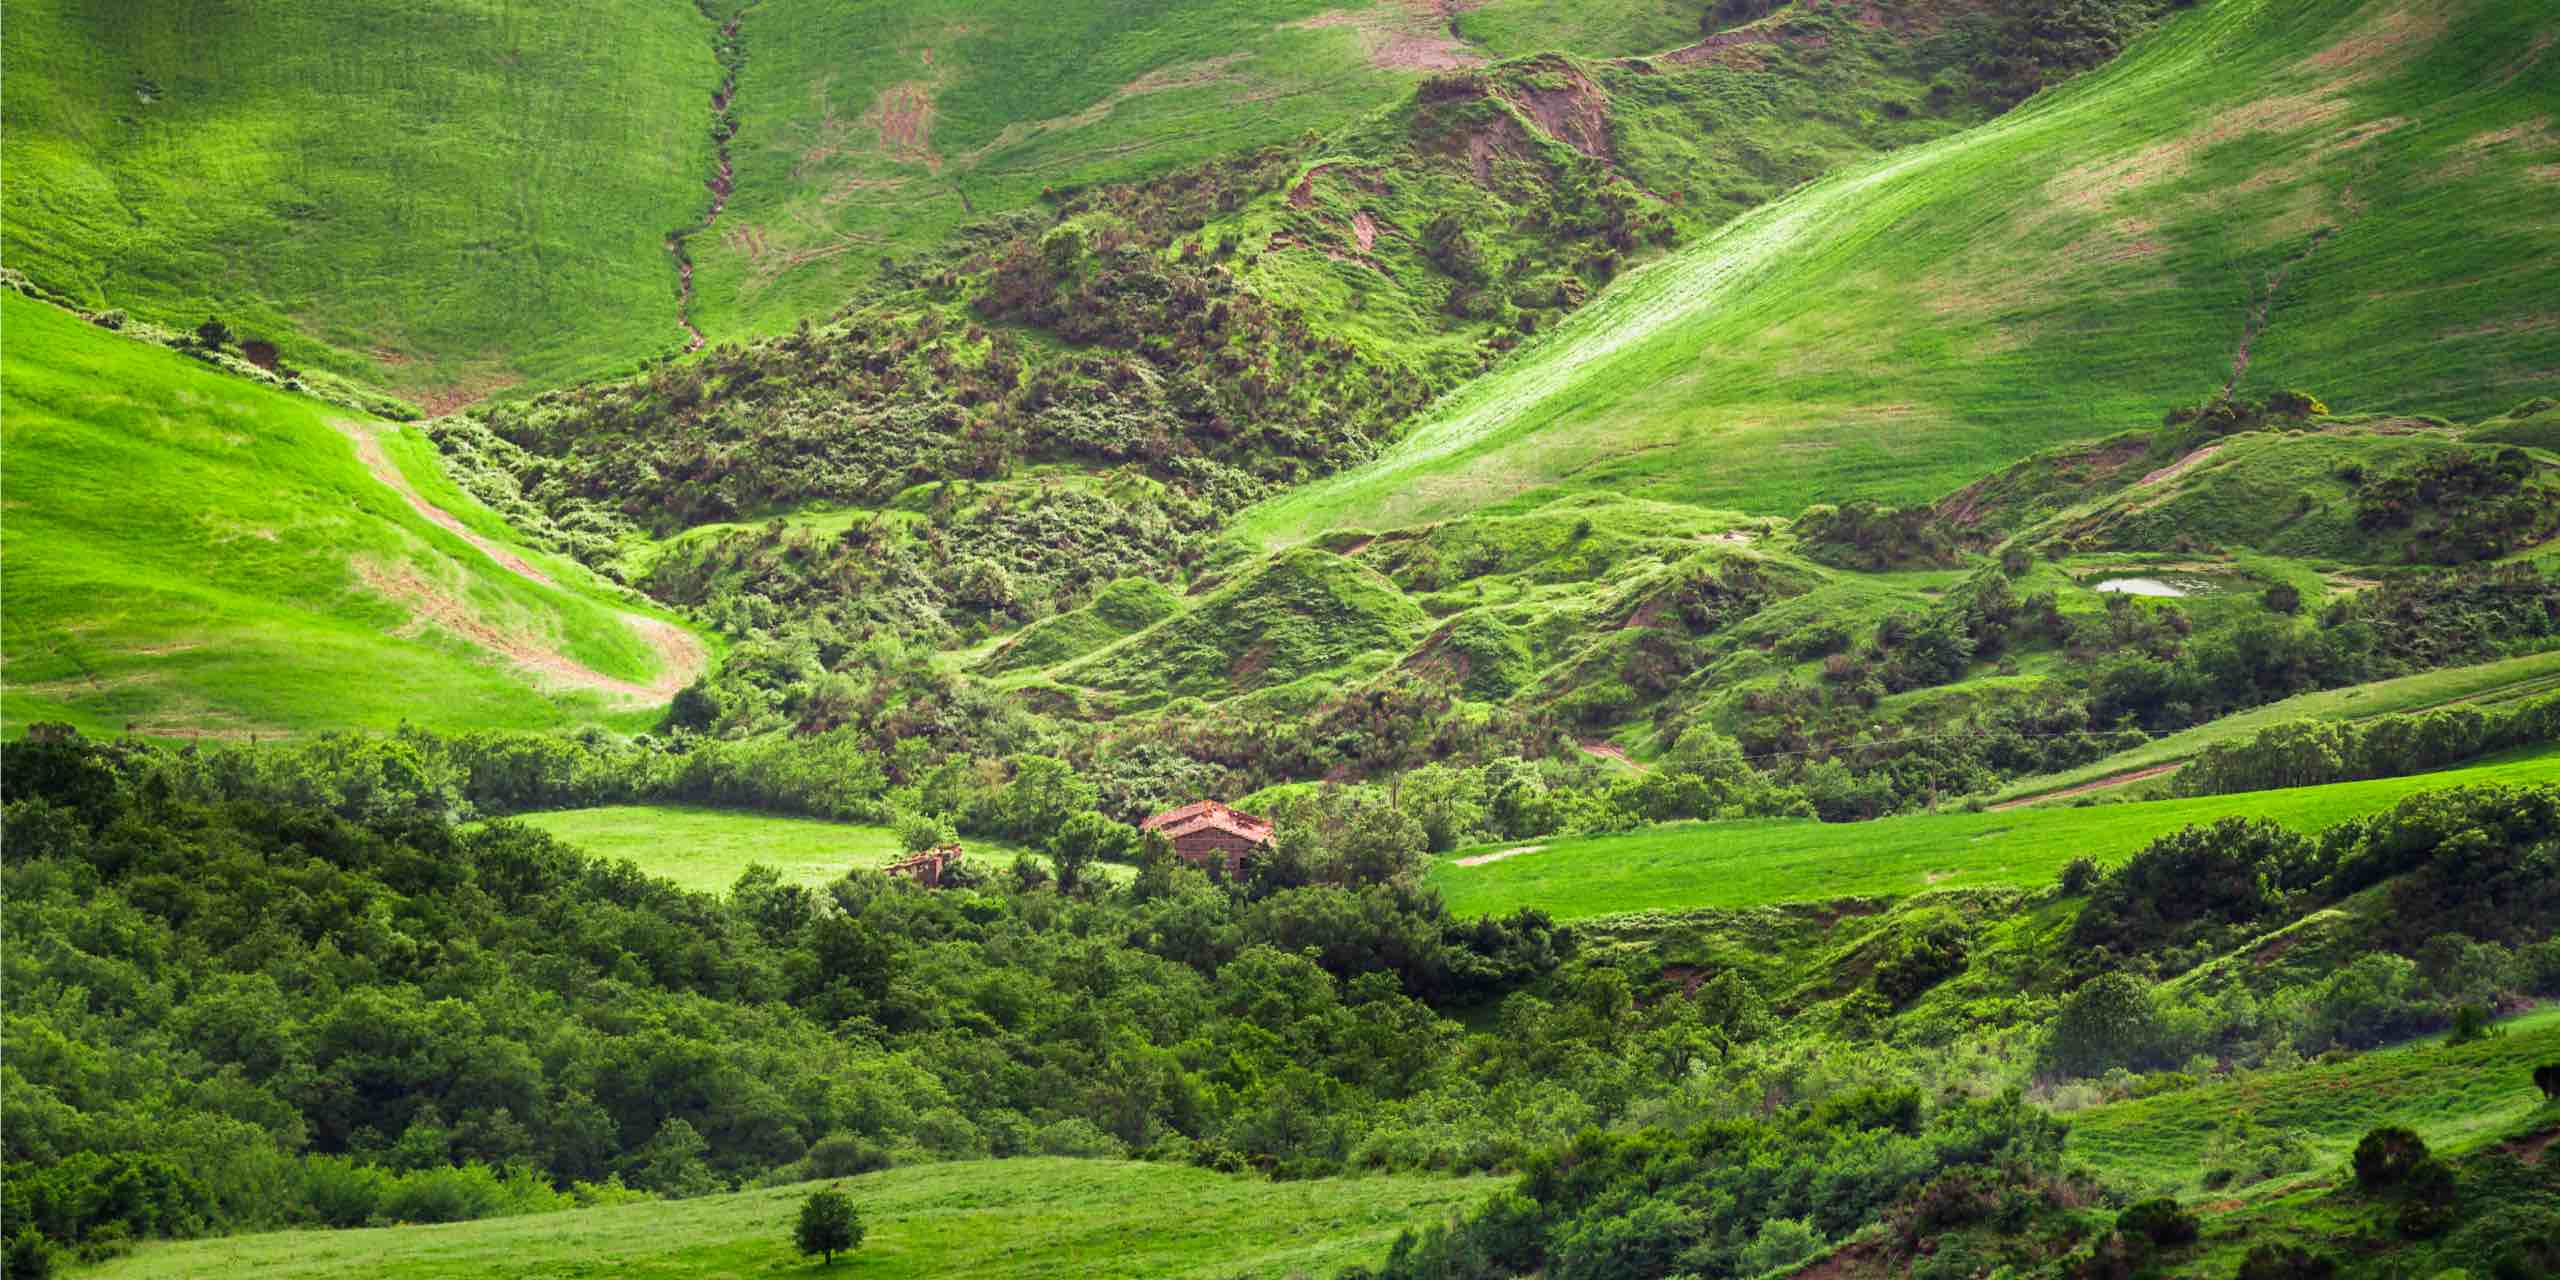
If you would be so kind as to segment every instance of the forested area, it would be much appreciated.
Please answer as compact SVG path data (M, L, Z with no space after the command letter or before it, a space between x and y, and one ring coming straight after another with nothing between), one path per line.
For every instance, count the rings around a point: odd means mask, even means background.
M1941 916L1888 920L1893 962L1802 988L1731 971L1693 985L1648 947L1592 953L1540 916L1455 921L1373 842L1378 817L1356 813L1241 884L1216 884L1154 856L1126 888L985 877L978 888L931 892L862 872L815 892L751 871L723 898L686 894L512 823L452 826L452 795L415 770L302 767L302 778L206 766L205 754L57 740L9 743L5 755L9 1218L92 1254L133 1238L286 1224L448 1219L857 1171L883 1162L1021 1153L1138 1155L1293 1178L1356 1169L1522 1169L1534 1186L1591 1141L1633 1153L1660 1139L1575 1137L1591 1126L1668 1125L1690 1142L1761 1151L1793 1172L1739 1200L1712 1231L1611 1207L1608 1229L1556 1257L1680 1256L1720 1277L1839 1236L1952 1168L2044 1169L2054 1127L2002 1089L2172 1067L2228 1071L2445 1023L2459 1005L2560 990L2560 942L2549 937L2560 798L2551 788L2435 793L2315 838L2266 827L2173 835L2115 873L2057 887L2092 904L2057 953L2016 952ZM2331 975L2284 972L2222 990L2148 988L2127 966L2172 974L2256 931L2377 884L2396 895L2386 931L2340 942L2362 958ZM2237 858L2264 888L2257 898L2189 895L2231 882ZM1505 1229L1524 1242L1561 1227L1532 1213ZM2088 1021L2141 1035L2082 1037ZM2008 1068L1984 1044L2029 1051Z

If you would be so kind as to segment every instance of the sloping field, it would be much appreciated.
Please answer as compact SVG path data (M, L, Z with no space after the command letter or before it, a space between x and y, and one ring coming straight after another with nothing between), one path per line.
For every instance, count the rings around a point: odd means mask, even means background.
M2387 807L2408 794L2455 785L2560 781L2560 744L2441 773L2278 791L2165 801L1982 813L1924 814L1845 824L1775 821L1672 825L1620 836L1556 840L1459 851L1435 863L1427 877L1455 916L1502 915L1527 906L1571 919L1653 910L1739 907L1917 893L1926 889L2048 885L2074 857L2116 862L2168 831L2233 815L2275 820L2300 829L2315 829Z
M2560 1054L2560 1009L2542 1009L2500 1025L2497 1039L2449 1047L2440 1033L2332 1063L2311 1063L2287 1072L2264 1072L2177 1092L2091 1108L2073 1115L2068 1150L2117 1186L2192 1196L2201 1193L2207 1147L2216 1127L2228 1116L2245 1115L2258 1126L2299 1135L2314 1154L2310 1178L2334 1177L2367 1130L2390 1123L2413 1128L2437 1151L2456 1155L2512 1127L2545 1103L2532 1081L2533 1069ZM2279 1177L2261 1190L2280 1190L2296 1179Z
M2090 785L2138 781L2131 776L2181 764L2212 744L2248 736L2271 726L2298 720L2351 721L2389 714L2407 714L2445 706L2494 706L2560 689L2560 651L2423 673L2334 690L2299 695L2172 734L2071 771L2023 779L1995 795L1995 802L2009 804L2061 798L2058 793L2104 789Z
M1397 1232L1471 1207L1492 1192L1494 1180L1404 1176L1276 1182L1174 1165L1055 1158L911 1166L843 1181L867 1232L858 1252L837 1258L837 1273L873 1278L1122 1277L1128 1280L1193 1280L1320 1275L1381 1255ZM446 1280L601 1275L653 1280L827 1272L792 1251L792 1225L814 1184L442 1226L292 1232L147 1246L90 1273L102 1280L193 1280L255 1275L285 1280Z
M117 307L183 328L216 313L244 334L278 340L288 361L358 374L423 396L472 394L512 380L601 372L680 342L666 232L699 216L712 163L707 99L718 77L707 19L691 4L585 0L538 5L509 0L329 0L292 4L31 0L11 4L3 37L6 191L0 195L0 249L13 267L93 308Z
M696 239L698 321L713 337L781 331L803 315L831 311L878 274L881 259L922 252L964 223L1037 204L1044 189L1123 179L1331 128L1396 97L1429 71L1479 61L1424 0L1182 0L1138 6L1071 5L1021 0L920 0L897 4L767 0L746 11L733 143L736 195L710 233Z
M2040 448L2155 421L2164 408L2220 392L2308 385L2340 412L2408 408L2487 417L2560 377L2560 331L2545 284L2560 267L2560 131L2549 86L2560 10L2499 0L2218 0L2172 18L2112 63L1988 125L1824 179L1627 278L1489 375L1454 393L1380 461L1274 500L1247 514L1245 532L1267 543L1294 542L1334 527L1390 528L1442 518L1536 488L1596 489L1790 515L1814 500L1930 498Z
M246 736L339 727L386 728L431 714L440 727L539 727L576 723L661 702L702 666L701 642L665 620L622 610L579 567L508 546L503 525L441 478L424 439L206 369L171 351L106 334L53 307L0 295L7 340L0 376L6 407L5 535L6 721L65 720L93 733Z

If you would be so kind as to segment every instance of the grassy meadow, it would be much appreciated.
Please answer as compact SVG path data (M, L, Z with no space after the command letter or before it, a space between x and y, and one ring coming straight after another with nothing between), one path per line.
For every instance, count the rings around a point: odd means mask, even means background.
M799 1204L818 1184L447 1225L280 1233L151 1245L85 1274L101 1280L199 1280L252 1274L282 1280L445 1280L603 1275L655 1280L811 1274L861 1277L865 1280L1112 1276L1133 1280L1201 1280L1331 1274L1342 1266L1376 1259L1402 1228L1472 1207L1492 1190L1493 1180L1403 1176L1275 1182L1182 1166L1097 1160L1017 1159L912 1166L843 1181L867 1232L861 1248L828 1271L792 1250L791 1235Z
M622 606L566 562L534 556L560 586L542 586L511 573L369 475L340 424L371 433L418 492L494 543L505 526L442 479L424 439L206 369L175 352L107 334L57 309L12 295L0 296L4 351L6 554L0 572L7 599L7 723L54 718L98 734L249 736L343 727L383 729L431 714L441 727L548 727L597 722L638 727L650 714L497 659L452 629L470 627L608 679L642 683L662 674L661 656L616 613ZM414 594L394 600L383 582Z
M1851 897L1901 896L1932 889L2046 885L2075 857L2117 862L2156 837L2184 826L2234 815L2268 819L2311 830L2388 806L2415 792L2456 785L2560 781L2560 744L2436 774L2216 797L1977 813L1918 814L1843 825L1794 820L1675 824L1624 835L1525 842L1457 851L1436 861L1426 877L1455 916L1501 915L1531 906L1564 920L1644 911L1744 907ZM1508 848L1527 850L1473 866L1460 862Z
M2315 1163L2301 1178L2324 1180L2334 1175L2366 1132L2389 1123L2413 1128L2437 1151L2456 1155L2495 1139L2546 1104L2530 1078L2535 1067L2560 1057L2560 1008L2546 1007L2499 1024L2496 1039L2449 1047L2441 1033L2344 1059L2220 1080L2158 1096L2103 1105L2072 1114L2068 1151L2111 1183L2148 1194L2201 1195L2206 1149L2216 1127L2228 1117L2243 1116L2265 1128L2289 1131L2307 1140ZM2279 1192L2298 1178L2280 1176L2255 1190Z
M2147 424L2236 380L2243 394L2302 384L2340 411L2406 409L2485 417L2526 398L2560 366L2560 332L2541 320L2560 244L2548 174L2560 148L2530 74L2537 6L2397 0L2228 0L2178 13L2115 61L1982 127L1832 174L1629 276L1438 406L1378 461L1270 500L1246 514L1240 531L1269 545L1304 540L1330 528L1392 528L1446 518L1532 490L1609 491L1790 516L1812 501L1929 499L2045 446Z
M524 814L515 817L600 858L631 861L646 873L695 892L726 893L749 866L760 864L777 870L785 882L819 887L855 868L882 868L903 855L893 830L888 827L695 806L619 805ZM1009 842L972 838L962 841L972 861L991 873L1003 871L1025 848ZM1097 870L1106 877L1126 880L1132 873L1128 868L1106 864Z
M682 343L667 232L699 217L712 164L708 96L718 77L707 19L691 4L530 4L515 0L388 0L378 3L164 5L36 0L11 6L4 37L6 138L0 146L11 179L0 199L0 247L13 267L92 308L115 307L182 328L217 313L241 333L277 340L287 361L355 374L427 400L483 392L519 380L555 381L617 369Z

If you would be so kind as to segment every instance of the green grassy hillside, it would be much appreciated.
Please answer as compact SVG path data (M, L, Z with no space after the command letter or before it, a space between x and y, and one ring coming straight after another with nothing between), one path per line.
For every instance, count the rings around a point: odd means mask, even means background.
M1436 861L1427 876L1456 916L1499 915L1530 906L1564 920L1633 912L1907 895L1933 888L2049 885L2065 864L2082 855L2113 863L2170 830L2228 815L2268 818L2304 829L2383 809L2410 794L2458 784L2560 780L2560 747L2553 746L2442 773L2240 795L2021 811L1909 815L1841 825L1792 820L1674 825L1618 836L1557 839L1461 850Z
M2299 720L2351 721L2455 705L2486 707L2560 689L2560 651L2430 672L2289 698L2160 738L2077 769L2023 779L1993 795L1994 803L2006 804L2080 793L2091 784L2152 771L2190 759L2211 744L2242 738L2274 725Z
M631 718L632 709L662 700L700 665L700 643L669 624L624 613L582 568L506 546L504 528L440 478L430 445L385 423L354 420L320 403L218 374L165 349L123 339L13 294L0 297L7 338L0 379L6 402L7 721L66 720L90 732L238 736L338 727L386 728L425 715L448 727L540 727ZM381 481L396 473L417 501Z
M2462 1046L2447 1046L2442 1035L2285 1072L2266 1072L2157 1096L2096 1107L2073 1115L2069 1150L2114 1184L2151 1193L2198 1196L2213 1130L2228 1117L2244 1113L2256 1125L2289 1132L2306 1140L2321 1178L2345 1164L2361 1136L2382 1124L2410 1127L2441 1153L2458 1154L2507 1131L2546 1103L2531 1081L2533 1068L2560 1055L2560 1010L2542 1009L2503 1024L2497 1038ZM2263 1189L2282 1189L2282 1180Z
M868 1277L1117 1277L1203 1280L1324 1274L1380 1254L1399 1230L1472 1206L1492 1191L1492 1181L1411 1176L1274 1182L1178 1166L1094 1160L1023 1159L929 1165L891 1170L844 1182L867 1232L861 1249L837 1261L838 1273ZM795 1255L790 1239L799 1204L816 1186L798 1186L449 1225L280 1233L149 1246L87 1274L106 1280L192 1280L251 1274L294 1280L352 1277L417 1280L588 1274L690 1280L702 1277L818 1273L816 1260Z
M828 313L877 276L882 258L917 255L962 224L1037 203L1044 189L1118 180L1334 127L1396 96L1429 70L1479 59L1401 0L1289 0L1279 4L1192 0L1118 10L1005 0L846 6L810 0L768 0L751 8L741 26L748 58L738 78L735 198L695 250L701 294L696 317L713 336L781 331L803 315Z
M1380 461L1265 503L1243 521L1252 538L1287 543L1335 526L1386 528L1439 518L1539 488L1602 489L1790 515L1812 500L1927 498L2044 446L2135 426L2233 382L2243 391L2306 384L2342 412L2425 406L2470 416L2505 410L2554 367L2560 344L2538 286L2560 259L2550 171L2560 153L2538 67L2550 48L2548 9L2472 0L2448 7L2383 0L2223 0L2176 15L2113 63L1983 127L1830 176L1627 278L1489 375L1450 396Z
M530 5L508 0L398 0L382 4L196 5L38 0L12 6L4 40L7 190L0 200L0 247L13 267L93 308L116 307L186 328L215 313L245 334L278 341L286 361L361 374L426 398L474 394L511 381L598 373L681 344L666 233L699 215L712 162L707 98L717 78L708 20L687 3Z
M595 857L633 862L644 873L693 892L726 893L751 865L775 868L784 883L819 886L841 878L852 869L880 869L903 855L892 828L811 818L691 806L616 805L522 814L514 818L558 837ZM975 836L963 841L971 861L984 872L1000 872L1026 849L1010 842ZM1091 874L1124 882L1133 873L1126 867L1105 864Z

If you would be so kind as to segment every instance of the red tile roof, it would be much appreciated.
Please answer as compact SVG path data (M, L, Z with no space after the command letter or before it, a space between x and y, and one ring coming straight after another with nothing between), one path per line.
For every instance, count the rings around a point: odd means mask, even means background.
M1268 820L1234 809L1216 800L1204 800L1151 816L1140 824L1141 830L1160 831L1169 839L1176 839L1206 829L1222 830L1258 843L1266 843L1272 838L1273 826Z

